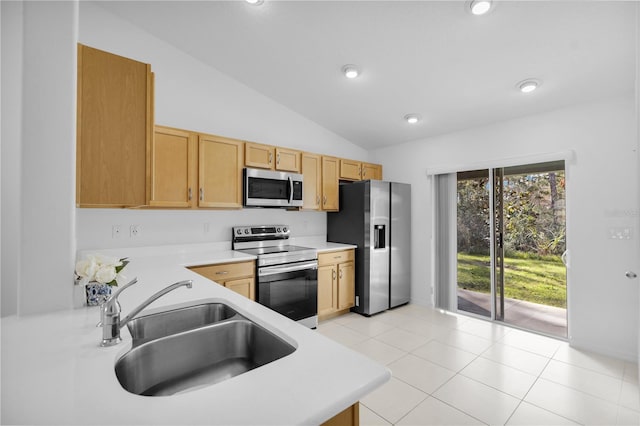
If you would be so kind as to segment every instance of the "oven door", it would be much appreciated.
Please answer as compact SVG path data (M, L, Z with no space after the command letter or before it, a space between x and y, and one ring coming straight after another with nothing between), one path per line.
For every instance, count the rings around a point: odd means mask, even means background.
M304 323L313 328L317 323L317 261L308 261L258 268L258 278L257 299L259 303L291 319L298 321L311 318L312 325L308 320Z

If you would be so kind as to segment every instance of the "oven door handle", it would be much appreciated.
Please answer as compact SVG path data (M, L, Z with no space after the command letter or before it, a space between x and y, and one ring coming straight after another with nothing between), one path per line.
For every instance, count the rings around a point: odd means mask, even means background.
M281 265L265 267L258 269L258 276L266 276L278 274L298 271L312 269L317 269L318 266L317 261L313 261L292 265Z

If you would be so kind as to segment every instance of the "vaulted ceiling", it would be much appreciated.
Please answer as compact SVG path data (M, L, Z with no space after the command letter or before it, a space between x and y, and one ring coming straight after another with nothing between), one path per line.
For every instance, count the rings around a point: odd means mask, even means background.
M128 1L100 2L101 6L250 87L356 144L368 149L395 144L625 93L634 90L636 58L636 1L495 1L493 10L482 16L471 15L466 1L265 1L256 7L243 1ZM534 93L522 94L515 85L526 78L537 78L543 84ZM340 71L344 64L356 64L361 72L358 78L349 81ZM418 113L422 120L411 126L402 118L408 113Z

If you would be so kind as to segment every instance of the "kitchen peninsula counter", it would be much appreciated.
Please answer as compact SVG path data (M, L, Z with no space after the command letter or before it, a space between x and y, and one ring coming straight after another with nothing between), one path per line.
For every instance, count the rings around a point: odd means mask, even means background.
M172 305L201 299L225 303L296 347L293 353L278 360L214 385L167 397L146 397L129 393L120 386L114 371L115 361L131 348L131 338L126 327L121 330L122 343L108 348L99 347L102 330L96 327L99 317L99 307L81 307L47 314L2 318L2 424L179 424L276 425L319 424L353 404L391 378L389 370L366 357L326 338L316 331L308 329L189 270L185 266L252 260L253 256L231 251L214 244L189 245L128 249L93 250L88 252L130 258L130 264L123 270L129 278L138 277L138 283L122 292L119 298L124 315L157 291L174 282L193 279L193 289L179 288L158 299L141 314ZM327 243L314 248L328 251L353 247Z

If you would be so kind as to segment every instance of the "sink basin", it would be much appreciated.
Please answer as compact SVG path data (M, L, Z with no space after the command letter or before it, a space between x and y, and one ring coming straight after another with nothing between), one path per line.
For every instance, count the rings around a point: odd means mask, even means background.
M159 338L132 348L118 360L115 366L116 375L123 388L134 394L149 396L162 396L178 394L214 384L229 379L289 355L295 351L295 347L259 325L238 315L237 318Z
M130 333L133 339L133 345L134 347L149 341L181 332L198 328L226 320L239 314L236 311L227 305L222 303L202 303L196 305L172 309L153 314L142 316L134 319L127 324Z

